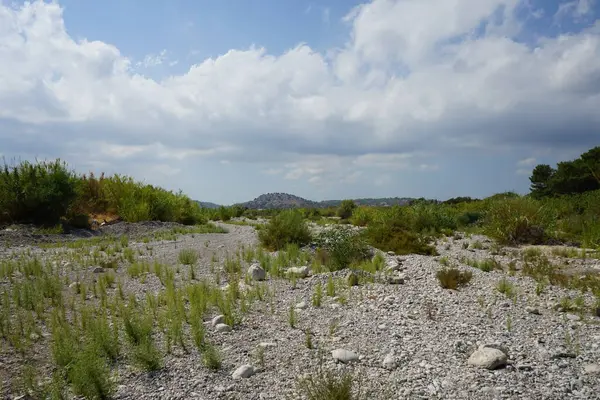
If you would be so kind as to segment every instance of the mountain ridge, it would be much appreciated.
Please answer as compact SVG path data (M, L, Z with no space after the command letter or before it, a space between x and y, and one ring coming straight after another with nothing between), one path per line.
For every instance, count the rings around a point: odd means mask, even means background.
M343 200L339 199L335 199L318 201L309 200L289 193L272 192L263 194L249 201L234 204L234 206L241 206L250 209L275 209L298 208L323 208L339 206ZM409 204L415 198L399 197L384 197L382 198L361 198L351 199L358 205L382 206L403 205ZM214 203L197 201L203 208L217 208L221 206Z

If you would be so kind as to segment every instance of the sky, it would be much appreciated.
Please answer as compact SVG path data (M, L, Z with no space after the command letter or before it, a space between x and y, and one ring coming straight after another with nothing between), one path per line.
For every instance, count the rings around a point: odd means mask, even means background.
M229 204L246 201L268 192L287 192L314 200L372 197L423 197L443 200L457 196L483 197L505 191L528 192L530 171L536 164L571 160L600 143L600 0L294 0L106 0L18 1L0 0L0 155L8 161L63 159L74 170L125 174L144 182L187 194L194 199Z

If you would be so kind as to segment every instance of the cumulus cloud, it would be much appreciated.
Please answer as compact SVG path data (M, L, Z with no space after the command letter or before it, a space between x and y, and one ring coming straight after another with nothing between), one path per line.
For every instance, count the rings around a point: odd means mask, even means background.
M16 6L0 2L0 124L3 147L16 152L37 147L52 154L76 155L94 148L85 161L90 165L109 158L121 162L144 159L164 166L167 160L178 162L196 159L228 160L232 163L274 163L266 169L290 180L305 180L316 184L331 179L365 179L364 170L409 170L434 173L439 168L435 156L455 149L521 146L532 148L560 143L577 147L596 144L600 116L600 25L550 38L536 31L539 40L530 44L518 40L528 16L537 17L541 10L532 10L525 0L375 0L352 9L344 18L349 30L347 43L325 53L316 52L307 44L297 44L282 54L271 54L264 48L233 49L190 66L185 73L154 80L137 73L131 59L111 43L75 39L67 32L60 3L37 1ZM572 15L591 15L591 0L579 0L560 6ZM166 51L142 61L147 67L165 62ZM171 175L181 172L173 168L156 167ZM382 174L376 182L384 184L392 178Z

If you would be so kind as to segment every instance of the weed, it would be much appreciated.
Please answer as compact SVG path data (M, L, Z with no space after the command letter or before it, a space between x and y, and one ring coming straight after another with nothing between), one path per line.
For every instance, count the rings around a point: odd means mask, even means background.
M222 359L220 354L216 347L210 343L206 343L203 349L202 354L202 361L205 366L211 370L216 371L220 369L222 365Z
M515 294L515 290L514 286L510 281L505 278L503 278L497 283L496 288L496 290L510 298L512 298Z
M181 264L186 265L192 266L196 264L199 258L199 255L197 251L193 249L181 249L178 255L178 260Z
M361 398L361 394L356 394L353 387L355 378L351 373L335 371L329 369L325 369L320 366L318 370L314 373L299 379L297 383L297 390L308 400L355 400Z
M294 305L295 304L290 304L288 311L288 324L289 324L291 328L295 328L297 323L297 319L296 312Z
M318 282L315 287L315 291L312 297L312 302L313 306L317 307L321 307L323 294L321 282Z
M472 273L469 271L462 271L458 269L454 268L443 268L437 272L436 276L439 282L441 287L456 290L460 286L467 285L471 281L472 277Z

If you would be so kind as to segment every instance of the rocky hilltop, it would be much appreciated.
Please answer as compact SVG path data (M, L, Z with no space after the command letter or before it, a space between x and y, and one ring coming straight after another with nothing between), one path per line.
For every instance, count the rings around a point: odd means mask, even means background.
M339 206L342 200L326 200L318 202L310 200L290 194L284 193L269 193L258 196L254 200L239 204L250 209L274 209L297 208L316 208L335 207ZM381 206L404 205L409 203L415 199L409 198L403 198L395 197L393 198L372 198L352 199L356 204L361 205Z

